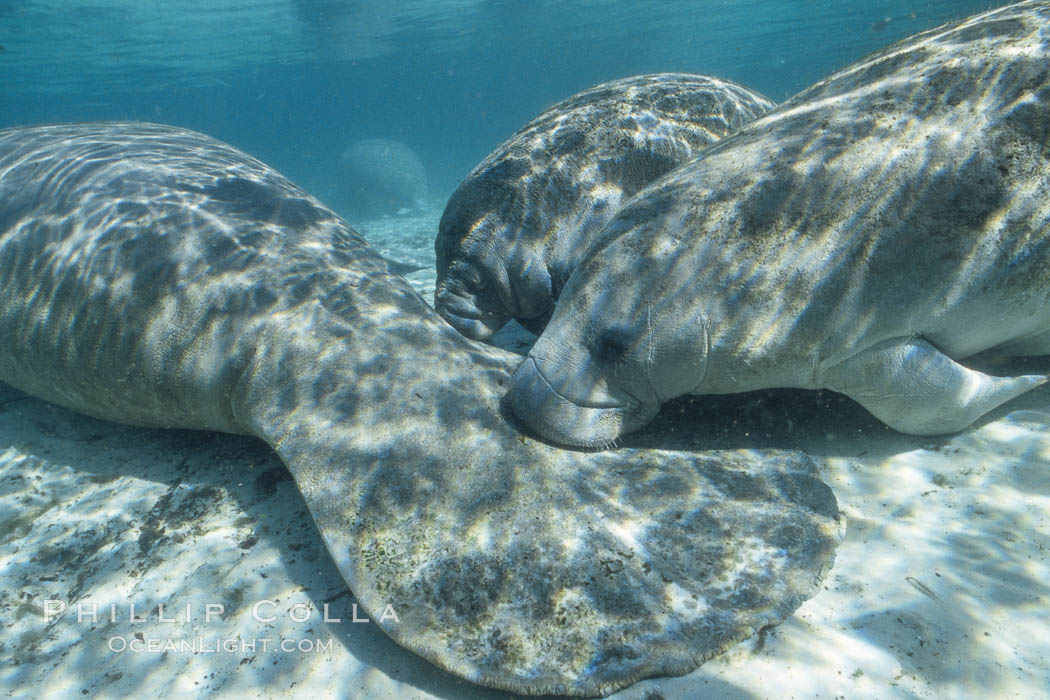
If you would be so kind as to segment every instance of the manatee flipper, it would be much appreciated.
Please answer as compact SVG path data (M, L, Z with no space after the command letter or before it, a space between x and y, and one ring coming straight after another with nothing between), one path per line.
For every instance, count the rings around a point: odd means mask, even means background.
M963 367L922 338L896 338L882 342L855 355L825 372L823 386L847 395L895 430L914 435L929 435L951 433L964 429L982 415L1003 403L1046 382L1046 375L1024 375L1016 377L996 377Z

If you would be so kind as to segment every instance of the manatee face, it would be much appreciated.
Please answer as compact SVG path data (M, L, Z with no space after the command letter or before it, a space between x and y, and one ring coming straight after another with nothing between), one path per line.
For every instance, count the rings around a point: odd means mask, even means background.
M606 447L621 435L639 428L653 419L664 401L693 391L704 378L708 349L707 322L702 312L669 304L658 307L647 301L660 291L643 285L626 286L621 283L625 276L644 275L648 272L617 249L620 245L589 257L570 279L548 325L514 375L509 394L513 408L518 417L542 437L555 442L580 447Z
M501 328L511 317L501 305L491 303L491 299L504 297L495 292L494 283L488 276L484 267L470 260L460 260L447 268L447 276L439 279L434 303L441 308L443 317L463 335L476 340L485 340Z
M530 328L529 320L540 316L544 325L553 303L551 271L532 247L506 247L500 242L517 233L513 222L520 220L514 183L528 172L529 165L519 160L507 159L463 183L450 199L442 216L435 245L437 272L435 307L450 324L467 337L484 341L512 318L517 318ZM484 208L477 205L481 200L488 203Z

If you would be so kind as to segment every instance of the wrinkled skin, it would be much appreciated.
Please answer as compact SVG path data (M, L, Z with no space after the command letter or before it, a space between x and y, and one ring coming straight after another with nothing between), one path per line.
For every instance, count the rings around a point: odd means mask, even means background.
M536 334L543 330L563 285L597 235L625 200L646 185L694 157L705 147L772 108L773 102L739 85L712 77L666 72L617 80L593 87L548 108L485 158L470 174L451 197L442 216L436 241L437 281L435 308L452 325L469 338L485 340L512 318Z
M960 431L990 409L1045 382L1043 375L996 378L967 369L955 361L989 349L1003 356L1050 354L1050 3L1029 1L918 35L848 67L711 147L694 161L641 192L612 220L564 288L550 323L515 376L509 395L519 417L547 440L573 445L603 446L652 419L662 402L676 395L729 393L776 387L825 388L845 393L893 428L918 435Z

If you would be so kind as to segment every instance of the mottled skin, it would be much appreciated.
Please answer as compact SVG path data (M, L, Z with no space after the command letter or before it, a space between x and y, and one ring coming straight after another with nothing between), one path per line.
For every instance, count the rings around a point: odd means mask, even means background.
M289 468L340 571L368 615L398 642L453 673L483 684L529 693L601 694L650 675L682 673L762 626L778 623L817 589L841 532L834 497L804 456L741 451L700 456L648 450L587 454L559 450L524 438L500 413L500 401L518 356L466 339L445 323L343 220L273 170L229 146L190 131L149 124L99 123L0 130L0 379L40 397L88 414L130 424L208 429L256 435L272 446ZM400 619L381 617L389 604Z
M574 445L602 445L652 419L662 402L677 395L739 392L772 387L825 388L843 392L899 431L921 435L959 431L1002 402L1045 382L1045 376L991 377L965 368L955 361L986 350L1010 357L1050 352L1050 5L1030 1L917 35L837 73L705 151L699 158L649 187L624 207L568 282L547 328L515 376L510 392L517 415L548 439Z
M774 107L771 101L737 84L710 77L677 72L632 77L599 84L547 109L486 157L453 193L444 211L435 244L438 272L435 307L442 316L469 338L485 340L513 317L534 333L542 332L564 283L601 230L627 199L652 181L696 156L701 149Z

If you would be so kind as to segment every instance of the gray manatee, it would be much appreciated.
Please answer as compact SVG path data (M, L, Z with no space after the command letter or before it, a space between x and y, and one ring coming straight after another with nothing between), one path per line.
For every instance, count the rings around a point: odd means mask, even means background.
M0 379L39 397L94 416L130 424L213 430L255 435L271 445L289 469L338 568L369 618L404 646L470 681L519 692L591 695L610 692L646 676L685 673L730 644L784 618L817 590L842 531L834 496L805 457L794 453L731 452L700 455L644 450L589 454L559 450L523 437L501 414L500 401L520 356L465 339L445 322L338 216L264 164L201 134L166 126L130 123L93 123L0 130Z
M420 209L425 206L428 193L427 175L423 164L415 152L407 145L396 140L376 138L357 141L349 145L341 154L340 187L349 212L355 216L372 218L387 215L394 215Z
M555 442L599 446L650 421L663 401L682 394L720 394L776 387L827 388L849 395L890 427L910 434L933 434L960 431L992 408L1047 381L1045 376L993 377L965 368L955 361L988 350L1007 357L1050 354L1050 3L1026 1L919 34L840 71L706 150L699 158L643 190L611 221L563 290L551 321L514 378L510 393L516 413L537 432Z
M676 73L666 73L625 78L597 85L552 106L523 127L476 166L450 198L441 219L435 245L437 264L436 310L466 336L484 341L513 317L535 334L542 331L566 280L601 230L629 197L654 180L696 156L701 149L774 107L771 101L739 85L707 76Z

